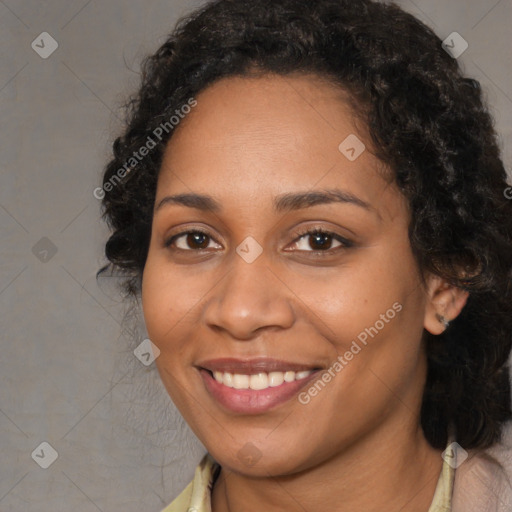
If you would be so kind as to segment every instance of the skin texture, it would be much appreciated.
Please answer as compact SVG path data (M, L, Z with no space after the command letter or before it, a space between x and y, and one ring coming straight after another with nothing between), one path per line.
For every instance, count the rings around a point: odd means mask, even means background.
M410 248L407 231L409 216L407 204L383 164L372 155L364 128L353 116L341 89L315 76L226 77L198 94L198 104L177 129L167 147L158 182L155 206L168 195L187 193L208 194L220 204L219 212L205 211L178 204L166 204L155 210L149 252L143 276L142 303L149 336L162 352L156 361L165 387L192 429L223 469L211 495L213 511L309 510L428 511L442 464L440 452L427 445L418 422L426 371L423 330L438 334L444 330L435 313L452 320L464 306L466 295L434 276L428 276L424 285ZM295 398L259 415L237 414L222 408L207 392L196 365L208 359L225 357L248 358L264 356L327 369L348 350L357 335L377 322L396 302L403 307L306 406ZM277 195L335 188L348 192L368 204L368 209L351 203L329 202L300 209L276 212L272 204ZM322 255L309 234L301 237L299 229L316 227L349 240L352 245L344 248L335 238L328 239ZM368 147L355 161L349 161L338 149L339 144L353 133ZM254 262L248 263L235 252L238 245L250 235L264 250ZM195 229L209 232L201 251L183 235L168 248L164 243L173 235ZM252 467L241 457L249 441L261 458Z

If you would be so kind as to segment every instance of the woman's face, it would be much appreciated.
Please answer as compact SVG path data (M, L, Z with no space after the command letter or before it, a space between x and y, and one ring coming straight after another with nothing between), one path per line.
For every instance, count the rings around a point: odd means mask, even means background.
M311 76L266 77L252 78L226 78L197 95L197 105L181 124L167 146L158 182L150 248L143 276L142 306L150 339L162 351L156 362L164 384L189 425L214 457L225 467L250 475L287 474L314 466L370 436L389 440L400 431L418 431L418 419L426 368L422 337L427 299L408 240L409 209L398 189L383 178L385 167L362 145L368 138L355 121L339 88Z

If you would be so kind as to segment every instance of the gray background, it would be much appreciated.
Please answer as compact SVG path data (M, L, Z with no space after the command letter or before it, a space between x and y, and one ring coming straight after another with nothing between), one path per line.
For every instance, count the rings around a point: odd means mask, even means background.
M131 1L67 0L0 0L0 234L1 238L0 287L1 337L0 358L0 511L160 511L188 482L204 448L195 440L166 397L153 365L146 367L131 352L146 337L137 309L127 310L116 294L112 279L95 280L95 273L101 264L107 231L99 219L99 201L92 196L120 125L120 107L128 94L137 88L140 58L159 47L177 19L201 2L170 0ZM512 21L512 0L487 1L404 0L401 4L435 29L442 40L456 30L470 43L466 52L459 58L468 74L481 80L492 108L508 169L512 159L512 53L510 49L510 25ZM48 32L60 45L48 59L42 59L30 46L41 32ZM45 440L58 452L58 457L48 469L40 468L30 455Z

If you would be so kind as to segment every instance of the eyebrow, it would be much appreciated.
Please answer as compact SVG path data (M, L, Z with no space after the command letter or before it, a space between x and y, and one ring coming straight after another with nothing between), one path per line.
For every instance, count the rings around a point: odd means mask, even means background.
M369 211L375 210L371 205L349 192L338 189L329 189L294 193L287 193L277 196L273 202L273 206L276 213L280 213L312 207L316 205L334 203L342 203L354 205ZM212 197L208 195L193 193L184 193L165 197L155 206L155 212L164 206L170 204L176 204L204 211L210 211L214 213L219 213L222 209L221 204Z

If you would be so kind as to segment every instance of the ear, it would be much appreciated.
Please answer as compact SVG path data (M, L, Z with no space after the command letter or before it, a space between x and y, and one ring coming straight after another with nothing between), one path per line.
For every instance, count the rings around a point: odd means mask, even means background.
M427 280L427 301L425 310L424 327L430 334L438 335L445 331L447 327L445 323L453 320L460 314L468 299L469 293L450 284L440 277L430 274Z

